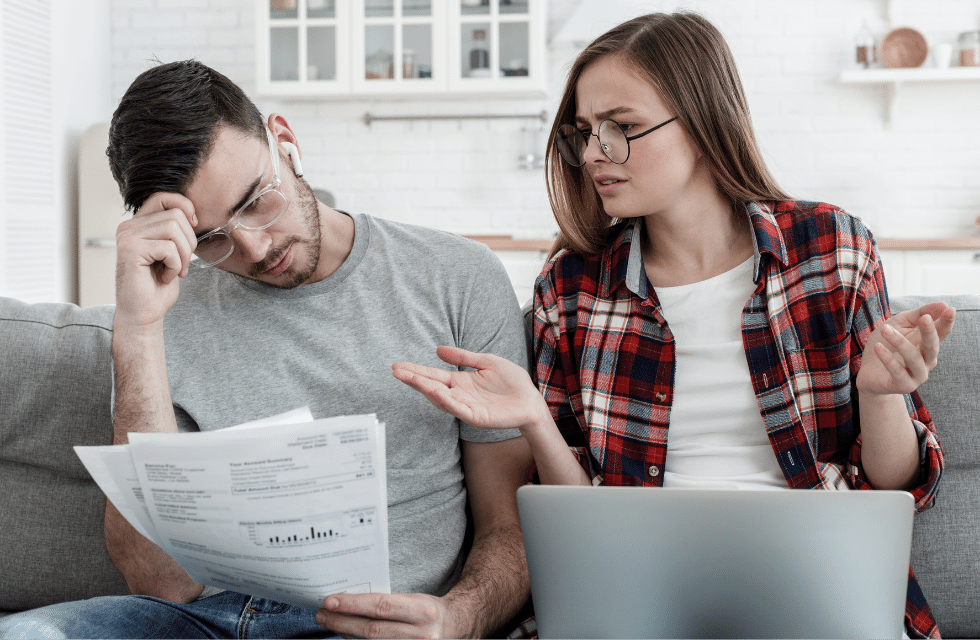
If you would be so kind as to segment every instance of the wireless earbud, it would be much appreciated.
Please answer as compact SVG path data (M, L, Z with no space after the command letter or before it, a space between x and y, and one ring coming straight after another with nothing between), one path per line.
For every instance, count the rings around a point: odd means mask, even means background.
M295 175L298 176L303 176L303 171L298 149L294 144L283 140L280 144L285 148L291 159Z

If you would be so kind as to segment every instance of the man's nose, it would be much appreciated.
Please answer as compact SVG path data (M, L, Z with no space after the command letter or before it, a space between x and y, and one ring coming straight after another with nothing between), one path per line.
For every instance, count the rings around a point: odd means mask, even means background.
M252 263L256 263L264 259L272 243L271 235L265 230L253 230L242 227L238 227L232 233L233 239L236 246L242 254L245 259Z

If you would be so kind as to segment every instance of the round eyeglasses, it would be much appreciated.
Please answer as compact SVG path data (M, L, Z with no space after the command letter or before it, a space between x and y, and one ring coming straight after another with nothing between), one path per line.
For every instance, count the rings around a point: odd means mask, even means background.
M637 135L627 136L625 127L610 119L603 120L600 124L596 134L589 130L580 129L570 124L561 125L555 139L555 143L563 159L570 165L574 167L582 167L585 163L585 153L591 137L595 136L604 155L612 162L618 164L623 164L628 160L630 153L630 142L649 134L677 119L676 116Z
M198 236L195 250L190 264L203 268L214 266L228 258L234 252L235 246L231 233L239 228L253 231L265 229L276 223L286 210L288 202L286 198L278 189L281 183L279 168L279 157L275 140L267 129L267 135L274 173L273 180L233 214L227 223L218 228Z

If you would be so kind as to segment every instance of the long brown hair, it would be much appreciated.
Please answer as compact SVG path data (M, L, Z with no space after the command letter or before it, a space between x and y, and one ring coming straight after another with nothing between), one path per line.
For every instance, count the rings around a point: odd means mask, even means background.
M606 56L617 56L639 75L649 81L710 163L718 187L734 204L754 200L773 200L788 199L767 169L756 141L747 104L731 51L720 32L706 18L694 13L681 12L670 14L656 13L634 18L601 35L581 52L572 65L553 125L550 139L554 140L560 125L576 121L576 85L586 67ZM582 169L569 166L562 159L553 143L544 157L549 199L561 231L552 248L552 256L564 247L590 254L601 251L612 238L611 229L619 222L607 215L591 181Z

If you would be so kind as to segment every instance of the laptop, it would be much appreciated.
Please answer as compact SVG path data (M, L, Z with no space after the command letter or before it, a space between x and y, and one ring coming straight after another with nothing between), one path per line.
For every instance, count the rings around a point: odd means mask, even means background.
M902 491L749 491L615 487L526 485L517 494L535 612L540 638L902 638L914 509L913 496Z

